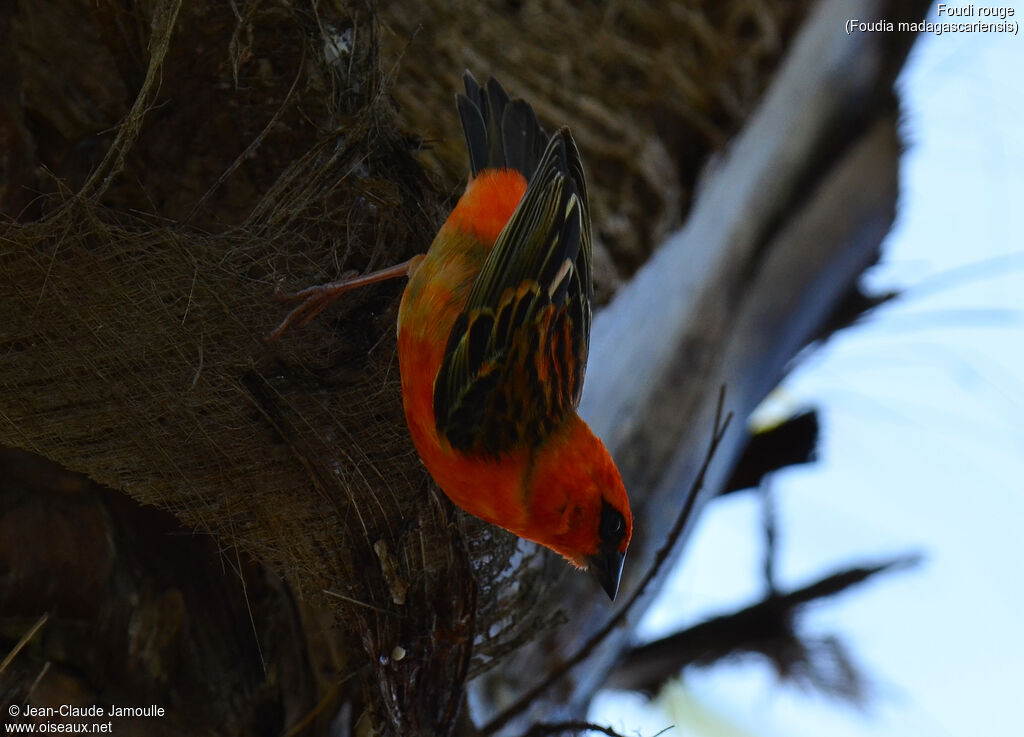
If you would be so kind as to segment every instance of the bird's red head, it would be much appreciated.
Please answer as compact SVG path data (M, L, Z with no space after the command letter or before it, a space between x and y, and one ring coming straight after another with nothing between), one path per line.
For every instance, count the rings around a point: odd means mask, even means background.
M632 517L628 499L619 471L604 445L574 412L563 426L553 434L543 450L537 453L527 486L530 532L526 536L554 550L578 567L590 570L610 597L615 599L625 554L632 535Z

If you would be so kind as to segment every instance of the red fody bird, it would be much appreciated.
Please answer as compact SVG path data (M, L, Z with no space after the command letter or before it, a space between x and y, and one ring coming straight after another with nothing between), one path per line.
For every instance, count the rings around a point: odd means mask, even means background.
M409 276L398 317L398 348L405 414L414 444L431 475L448 497L465 511L556 551L577 567L590 569L613 600L617 591L624 558L633 531L629 502L619 473L604 445L577 414L588 353L592 295L592 246L586 187L579 151L566 127L547 137L529 104L510 97L494 78L482 89L467 71L466 94L456 97L469 151L471 174L465 191L425 255L381 271L303 290L282 300L302 302L269 337L276 338L293 322L305 323L346 290L388 278Z

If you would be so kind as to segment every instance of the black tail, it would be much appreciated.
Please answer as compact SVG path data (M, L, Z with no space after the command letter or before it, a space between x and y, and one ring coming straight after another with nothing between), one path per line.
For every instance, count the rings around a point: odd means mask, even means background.
M528 181L535 171L548 142L548 136L540 125L531 106L521 99L511 99L497 80L491 77L482 89L471 73L467 70L464 76L466 95L458 94L456 99L468 147L472 175L476 176L481 170L507 168L518 169Z

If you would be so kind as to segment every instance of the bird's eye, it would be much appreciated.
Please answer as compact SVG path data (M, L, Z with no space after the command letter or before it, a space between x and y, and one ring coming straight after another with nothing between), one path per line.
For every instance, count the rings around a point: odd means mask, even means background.
M606 502L603 505L599 529L599 537L604 542L616 545L621 541L625 534L626 525L624 517L621 513Z

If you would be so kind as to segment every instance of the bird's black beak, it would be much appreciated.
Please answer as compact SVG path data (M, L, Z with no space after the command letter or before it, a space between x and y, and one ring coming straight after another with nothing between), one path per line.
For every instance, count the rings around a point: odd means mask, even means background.
M588 570L592 573L611 600L615 599L619 585L625 554L611 547L599 548L597 553L588 559Z

